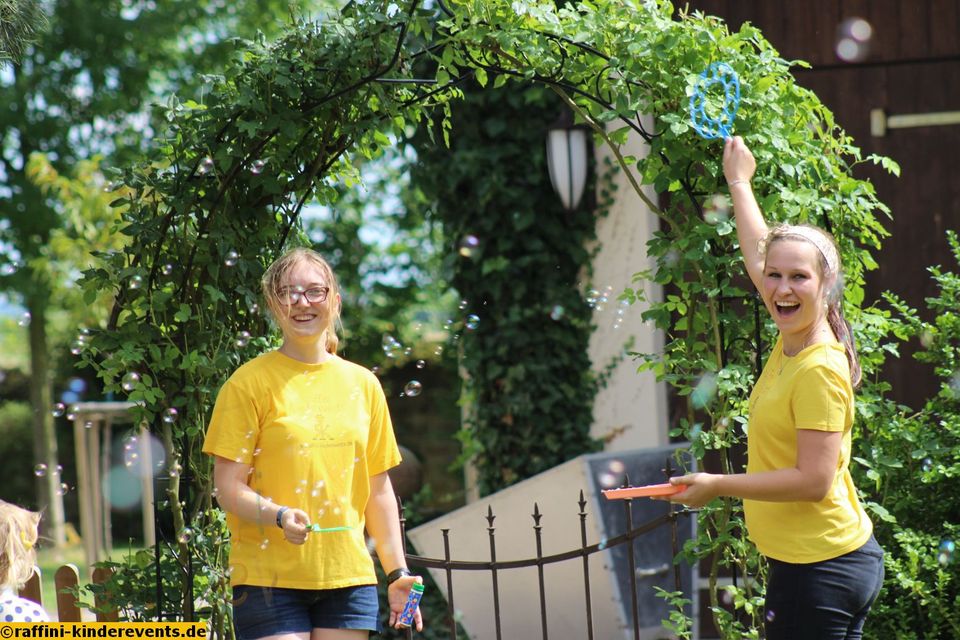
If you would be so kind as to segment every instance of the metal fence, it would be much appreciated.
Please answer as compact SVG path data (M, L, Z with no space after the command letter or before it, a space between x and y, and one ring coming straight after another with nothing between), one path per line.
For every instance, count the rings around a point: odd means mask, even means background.
M640 640L641 629L638 602L638 571L634 540L661 527L670 527L673 557L680 552L677 518L691 515L689 511L675 509L672 504L667 514L635 526L632 500L622 500L627 530L621 534L594 544L587 543L587 502L581 489L579 496L580 547L561 553L543 556L541 516L538 504L534 502L532 516L533 522L532 529L537 551L536 557L519 560L501 561L497 559L496 516L490 506L486 516L489 545L489 561L459 561L450 557L450 529L442 529L444 552L443 558L432 558L406 553L408 566L441 570L445 574L447 610L446 622L451 640L459 638L455 602L456 595L454 585L455 571L489 571L497 640L502 640L500 589L500 577L503 572L536 566L538 577L541 639L548 640L549 636L544 570L545 566L555 563L579 561L582 565L583 591L583 608L589 640L594 640L594 626L589 565L591 555L626 544L629 571L631 620L634 640ZM674 561L673 566L674 591L682 591L681 566ZM400 508L401 530L406 541L406 521L402 504ZM414 638L413 630L408 630L406 638Z

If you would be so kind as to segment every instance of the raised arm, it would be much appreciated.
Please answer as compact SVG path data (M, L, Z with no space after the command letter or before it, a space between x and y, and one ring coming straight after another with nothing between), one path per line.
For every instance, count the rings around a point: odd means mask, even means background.
M764 263L764 259L759 250L759 242L766 236L768 228L752 191L750 182L756 169L756 161L740 135L726 140L723 155L723 167L733 204L738 239L748 274L756 287L760 289Z

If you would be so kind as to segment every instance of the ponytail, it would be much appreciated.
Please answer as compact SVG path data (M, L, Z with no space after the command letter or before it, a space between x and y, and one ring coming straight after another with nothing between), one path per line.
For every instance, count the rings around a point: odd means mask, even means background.
M848 363L852 388L858 389L862 381L862 372L851 326L844 316L841 301L836 300L829 307L827 313L827 320L834 334L838 340L843 345Z

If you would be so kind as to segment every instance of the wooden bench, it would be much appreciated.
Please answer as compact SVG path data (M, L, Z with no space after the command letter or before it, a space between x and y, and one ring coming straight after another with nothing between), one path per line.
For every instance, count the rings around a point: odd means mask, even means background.
M81 608L75 595L63 590L71 587L76 588L80 585L78 568L72 564L66 564L58 568L54 576L54 581L56 589L57 619L61 622L82 622ZM39 568L35 566L33 575L19 592L20 596L43 606L42 597L42 576ZM103 568L95 568L92 573L91 582L102 585L112 574L112 570ZM117 622L119 618L119 613L115 610L105 613L96 613L96 620L103 622ZM97 597L94 604L99 608L103 604Z

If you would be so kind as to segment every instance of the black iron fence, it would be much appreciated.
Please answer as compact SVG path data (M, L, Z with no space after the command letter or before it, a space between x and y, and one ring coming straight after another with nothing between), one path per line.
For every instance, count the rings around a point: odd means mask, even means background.
M591 555L625 545L628 566L624 572L629 576L630 599L629 606L634 640L641 640L641 626L639 603L638 575L648 570L638 567L634 540L663 527L670 527L672 557L676 557L680 550L680 538L678 534L678 519L690 515L690 511L677 509L671 504L667 513L635 526L633 500L622 500L623 516L627 526L624 532L596 543L588 544L586 500L582 489L579 495L580 546L561 553L543 556L543 530L539 505L535 501L531 515L533 520L532 530L537 550L535 557L518 560L500 561L497 557L496 516L490 506L486 515L489 546L489 561L466 561L452 559L450 551L450 529L442 528L444 558L432 558L406 553L408 566L440 570L444 573L447 608L446 624L449 630L449 637L454 640L458 639L458 623L456 611L455 573L462 571L483 571L489 573L496 640L502 640L500 578L502 573L514 570L536 567L538 578L540 626L542 640L548 640L547 594L544 577L544 567L557 563L579 561L582 565L583 608L588 640L594 640L593 600L591 596L590 567ZM680 563L672 562L674 591L683 592ZM401 530L406 541L406 521L401 503L400 508ZM414 638L414 630L408 630L407 638ZM669 563L660 570L669 571Z

